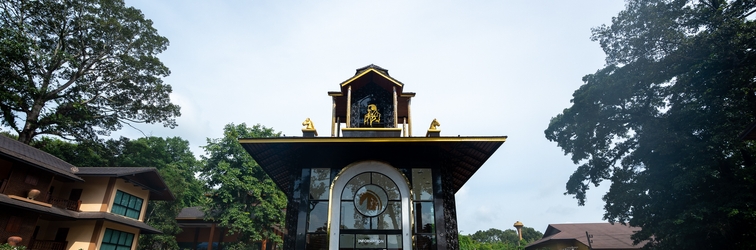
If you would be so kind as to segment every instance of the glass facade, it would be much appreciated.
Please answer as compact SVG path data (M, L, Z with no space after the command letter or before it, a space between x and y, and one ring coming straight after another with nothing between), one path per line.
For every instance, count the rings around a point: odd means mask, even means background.
M101 245L100 250L130 250L134 239L134 234L124 232L107 228L105 231L103 239Z
M304 169L303 178L309 179L309 191L305 191L308 197L307 225L305 236L305 249L329 249L329 245L342 250L353 249L437 249L435 202L436 194L433 171L429 168L413 168L401 169L389 168L396 173L386 174L387 169L366 167L366 169L353 171L349 174L343 174L344 178L334 184L335 170L323 168ZM402 186L397 185L396 179L403 179ZM333 233L336 239L329 239L328 233ZM332 224L331 232L328 227L329 219ZM331 190L338 193L330 194ZM406 233L407 237L402 236Z
M436 249L436 230L433 197L433 178L431 169L419 168L417 169L412 169L412 182L414 213L413 243L415 249Z
M307 240L306 249L328 249L327 232L329 197L331 182L331 169L327 168L314 168L309 171L310 180L309 191L308 218L306 242Z
M373 172L365 172L354 177L347 182L341 194L340 219L340 228L339 249L402 249L402 240L401 233L403 217L401 203L401 196L397 184L384 174Z
M143 199L137 197L127 193L117 190L111 211L111 213L116 214L122 215L128 217L138 220L140 215L143 201Z

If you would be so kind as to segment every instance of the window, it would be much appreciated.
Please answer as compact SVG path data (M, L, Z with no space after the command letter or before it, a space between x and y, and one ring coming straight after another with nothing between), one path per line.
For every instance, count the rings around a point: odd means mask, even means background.
M100 250L130 250L131 248L134 237L134 234L124 232L110 229L106 229L105 231Z
M121 191L117 190L111 211L111 213L121 215L135 219L139 219L140 214L143 201L143 199L137 197Z

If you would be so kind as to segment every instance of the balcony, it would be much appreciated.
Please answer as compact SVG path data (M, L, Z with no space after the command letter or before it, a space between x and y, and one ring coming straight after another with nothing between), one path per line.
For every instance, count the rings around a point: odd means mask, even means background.
M61 208L73 211L80 211L79 209L81 205L81 200L71 200L58 198L54 197L49 197L47 203L48 203L55 207Z
M34 240L31 244L30 250L65 250L67 245L67 241L62 241L40 240Z

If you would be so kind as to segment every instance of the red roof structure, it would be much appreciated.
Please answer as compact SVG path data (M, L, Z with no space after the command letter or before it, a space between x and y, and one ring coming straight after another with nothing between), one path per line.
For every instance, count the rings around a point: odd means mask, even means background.
M531 243L525 247L526 250L547 248L550 249L588 249L589 245L595 250L608 250L641 249L644 243L634 245L630 236L641 228L618 224L602 223L572 223L570 224L550 224L541 239ZM587 234L592 236L590 245L588 241Z

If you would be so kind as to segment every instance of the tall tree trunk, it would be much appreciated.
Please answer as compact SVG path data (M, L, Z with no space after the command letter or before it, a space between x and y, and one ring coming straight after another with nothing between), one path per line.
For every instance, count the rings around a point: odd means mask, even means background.
M43 106L41 103L35 103L32 108L31 111L27 113L25 124L23 128L19 133L18 140L19 141L25 144L30 144L32 138L36 135L36 131L39 126L38 121L39 115Z

